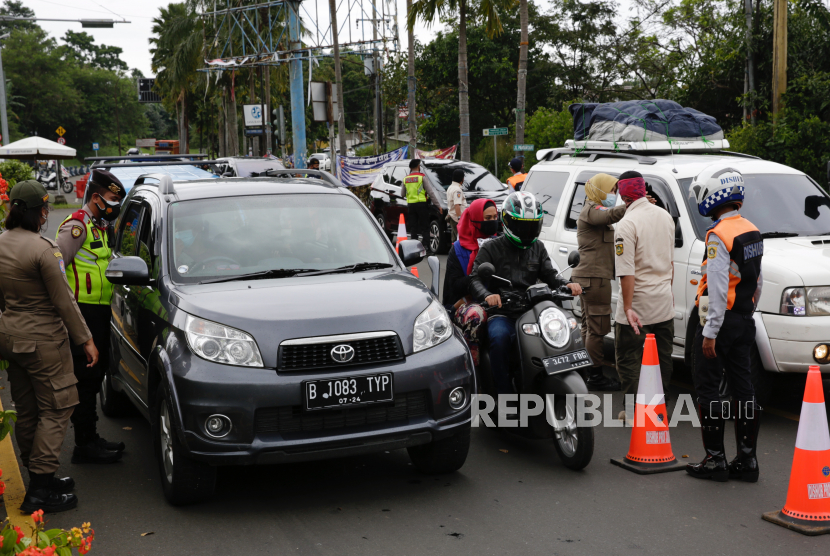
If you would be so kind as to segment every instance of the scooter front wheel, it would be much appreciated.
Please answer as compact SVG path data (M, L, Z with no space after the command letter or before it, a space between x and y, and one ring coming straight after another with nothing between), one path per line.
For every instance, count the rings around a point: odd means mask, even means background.
M594 449L594 432L592 427L578 427L576 421L573 409L560 397L561 401L555 402L554 408L557 424L553 429L554 446L558 455L566 467L573 470L581 470L589 464L592 458Z

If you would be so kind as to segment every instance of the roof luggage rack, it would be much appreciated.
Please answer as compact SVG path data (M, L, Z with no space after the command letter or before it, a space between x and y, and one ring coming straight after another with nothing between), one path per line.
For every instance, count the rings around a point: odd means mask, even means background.
M146 167L151 166L155 167L164 166L171 166L194 165L194 166L223 164L227 162L219 160L175 160L173 161L153 161L141 162L119 163L105 163L93 164L90 168L105 168L116 167L120 168L135 167Z
M573 150L583 149L597 151L631 152L650 153L666 153L673 152L674 154L712 152L719 152L730 147L729 141L725 139L713 140L705 140L701 139L691 140L653 141L625 142L581 140L577 141L572 139L566 140L565 148Z
M306 176L300 176L303 177L316 177L330 185L337 187L342 187L341 183L338 179L328 172L320 170L316 170L300 168L295 168L293 169L269 169L262 173L260 173L258 177L278 177L291 178L298 177L297 174L306 174Z
M191 154L160 154L152 155L146 154L126 156L104 156L86 157L84 161L102 161L125 160L133 160L144 157L156 159L194 158L206 158L209 156L204 153L193 153Z
M609 151L585 150L574 150L567 148L562 148L558 149L544 149L537 152L537 159L547 161L552 161L562 157L588 157L588 162L592 162L599 158L615 158L635 160L640 164L651 165L656 164L657 160L653 158L634 153L624 153Z

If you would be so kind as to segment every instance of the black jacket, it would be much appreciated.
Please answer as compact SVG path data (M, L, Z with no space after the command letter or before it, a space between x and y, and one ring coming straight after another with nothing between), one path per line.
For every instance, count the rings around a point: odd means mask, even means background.
M513 245L507 237L502 235L482 246L477 254L469 280L469 291L477 301L483 301L487 296L500 292L503 286L494 280L492 284L485 284L478 275L478 266L489 261L495 268L495 275L510 280L518 293L524 293L527 288L541 281L554 290L568 283L569 280L559 277L545 248L539 240L527 249L521 249ZM515 318L521 315L500 310L491 312ZM495 290L488 289L491 285Z
M451 307L461 298L469 295L469 279L456 254L454 246L451 246L447 257L442 301L445 307Z

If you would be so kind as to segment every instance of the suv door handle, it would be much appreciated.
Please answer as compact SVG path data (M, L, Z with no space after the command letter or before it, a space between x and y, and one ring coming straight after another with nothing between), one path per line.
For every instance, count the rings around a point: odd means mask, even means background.
M559 252L562 253L568 253L568 251L566 247L559 247Z

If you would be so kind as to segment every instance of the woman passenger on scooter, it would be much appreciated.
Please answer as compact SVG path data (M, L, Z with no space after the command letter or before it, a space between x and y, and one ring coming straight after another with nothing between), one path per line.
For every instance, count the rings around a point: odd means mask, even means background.
M498 212L495 202L489 199L476 199L462 214L458 223L458 239L449 251L443 289L443 304L452 317L454 323L460 328L469 347L475 364L479 363L478 332L480 325L486 322L487 315L483 308L474 302L468 290L470 272L479 249L483 243L496 234L498 227Z

